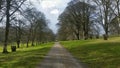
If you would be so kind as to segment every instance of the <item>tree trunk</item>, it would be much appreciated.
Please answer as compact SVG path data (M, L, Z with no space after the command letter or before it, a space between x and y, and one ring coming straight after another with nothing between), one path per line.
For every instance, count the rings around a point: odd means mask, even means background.
M30 27L27 38L27 43L26 47L29 47L29 42L31 37L32 27L31 25L31 29Z
M100 34L96 35L96 39L99 39L99 35Z
M31 46L34 46L34 42L33 40Z
M36 31L37 27L35 27L32 32L32 44L30 45L35 46L34 42L36 37Z
M20 48L19 44L20 46L20 36L19 31L16 26L16 40L17 48Z
M0 8L1 10L2 1L3 0L0 0Z
M8 39L9 32L10 22L10 12L9 14L10 6L10 0L6 0L7 4L6 9L7 7L6 14L6 23L5 34L5 38L3 50L3 53L8 53L7 49Z
M77 40L80 40L79 34L80 33L76 34L77 38Z
M86 29L86 25L84 28L84 40L87 40L88 38L88 31Z
M34 40L35 38L33 33L32 39L31 43L32 41L31 46L34 46Z
M20 47L21 37L21 33L20 24L19 22L18 34L18 38L17 43L19 49Z
M29 41L28 39L26 46L27 47L29 47Z
M87 40L88 38L87 32L85 32L84 35L84 40Z
M5 43L3 47L3 53L8 53L7 48L7 44Z
M20 40L18 40L17 43L17 48L20 48Z
M108 40L108 24L106 20L105 22L105 31L104 40ZM106 19L107 19L107 18L106 17Z
M108 40L108 29L106 28L104 36L104 40Z
M105 30L104 40L108 40L108 25L110 25L108 23L109 4L110 2L108 2L108 4L106 4L104 9L105 11L104 11L105 12L105 27L104 28ZM106 2L107 3L107 2Z

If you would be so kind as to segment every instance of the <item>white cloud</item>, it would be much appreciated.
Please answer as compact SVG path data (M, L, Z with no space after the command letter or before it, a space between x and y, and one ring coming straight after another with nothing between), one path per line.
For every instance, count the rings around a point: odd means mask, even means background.
M64 6L66 3L67 2L70 0L65 0L64 2L61 0L42 0L41 2L41 6L43 9L47 9L51 8L60 7Z
M54 9L49 13L56 15L57 15L61 12L57 9Z
M47 0L43 1L41 3L42 8L45 9L52 8L56 6L55 3L55 2Z
M45 16L46 14L47 20L48 18L51 22L49 25L50 28L55 32L57 32L57 27L55 26L57 22L58 24L58 20L57 19L60 13L63 12L64 8L68 5L66 4L71 0L31 0L31 1L35 6L37 9L43 12L44 12Z

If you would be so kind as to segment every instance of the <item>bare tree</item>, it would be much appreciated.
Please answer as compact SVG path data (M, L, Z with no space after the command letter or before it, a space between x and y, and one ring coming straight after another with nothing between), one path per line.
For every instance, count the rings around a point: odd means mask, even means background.
M3 53L8 53L7 49L8 39L9 31L10 25L10 21L11 19L10 18L21 6L26 0L18 1L10 0L6 0L6 22L5 35L4 45L3 49ZM12 10L10 14L10 11L12 9L13 5L17 4L15 5L17 5L13 11Z
M77 1L73 2L75 1L71 1L68 6L65 10L59 17L60 23L61 24L60 27L61 25L60 29L64 28L63 32L64 31L67 30L65 31L69 33L66 34L71 33L68 35L72 35L76 37L76 39L78 39L79 41L80 37L81 37L85 39L85 40L88 39L90 29L89 31L90 28L91 20L92 17L91 16L95 9L95 7L91 5L84 2ZM62 33L61 31L60 33Z
M110 22L112 18L111 10L112 0L92 0L97 4L99 11L99 16L101 20L101 23L103 27L105 32L104 36L104 40L107 40L108 39L109 25Z

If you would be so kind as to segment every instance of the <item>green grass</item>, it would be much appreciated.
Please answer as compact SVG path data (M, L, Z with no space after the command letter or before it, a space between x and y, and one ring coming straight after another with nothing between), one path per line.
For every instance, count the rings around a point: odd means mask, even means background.
M95 40L97 39L91 40L87 40L71 41L65 41L61 42L65 48L66 48L71 52L73 56L84 63L89 67L87 68L120 68L120 37L113 37L115 38L111 38L107 41L101 39Z
M52 43L46 43L48 44L43 44L36 46L27 48L23 47L25 48L22 47L18 49L17 48L17 52L13 52L6 54L4 54L0 53L0 68L35 68L42 60L48 52L52 46L54 44ZM2 48L0 46L0 52L2 52ZM8 48L10 52L10 47L8 47Z

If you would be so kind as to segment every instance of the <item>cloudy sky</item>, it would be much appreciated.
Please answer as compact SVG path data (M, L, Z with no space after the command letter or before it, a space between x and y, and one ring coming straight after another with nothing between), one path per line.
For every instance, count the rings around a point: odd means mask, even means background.
M60 13L62 13L65 8L67 5L67 3L71 0L31 0L31 2L32 2L34 6L36 6L37 9L43 12L45 12L43 13L47 16L45 17L50 20L50 21L49 25L52 30L56 33L57 32L57 28L56 23L58 23L58 20L57 19Z

